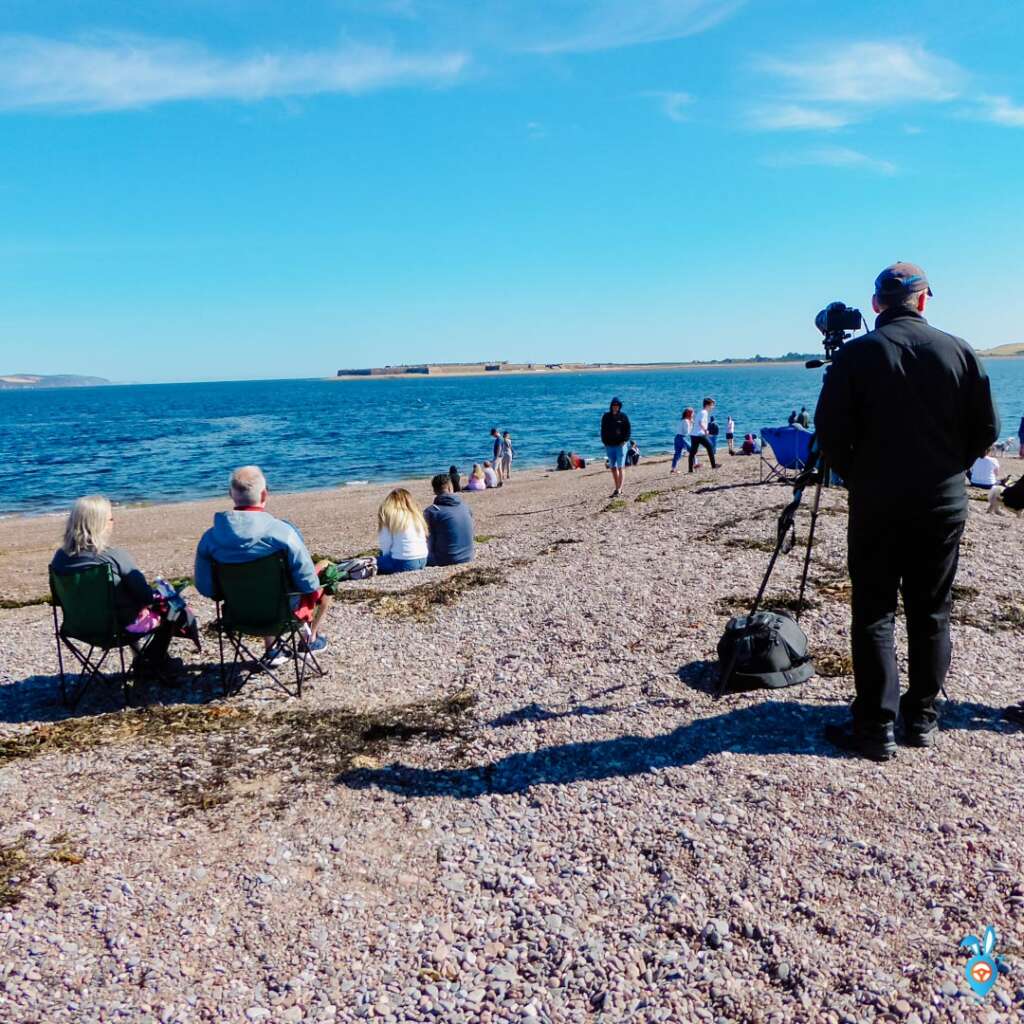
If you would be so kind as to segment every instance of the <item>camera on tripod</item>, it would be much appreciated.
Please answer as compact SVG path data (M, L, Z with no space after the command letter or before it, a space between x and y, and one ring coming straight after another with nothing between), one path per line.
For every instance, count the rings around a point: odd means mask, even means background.
M815 359L807 361L805 365L809 370L819 368L832 359L835 353L850 336L854 332L861 329L864 320L859 309L849 307L841 301L831 303L819 312L815 318L815 325L823 335L824 359Z

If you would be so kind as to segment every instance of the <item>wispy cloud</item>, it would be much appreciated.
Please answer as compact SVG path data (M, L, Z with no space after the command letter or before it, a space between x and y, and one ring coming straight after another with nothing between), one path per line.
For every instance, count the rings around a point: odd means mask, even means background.
M979 109L981 118L994 123L1011 127L1024 127L1024 105L1016 104L1007 96L986 96L981 98Z
M822 147L813 149L770 156L764 159L763 163L775 167L824 166L842 168L858 169L889 176L898 172L896 165L888 161L874 158L857 150L844 147Z
M852 123L854 119L850 114L834 110L786 102L780 102L773 105L764 105L751 108L747 113L747 123L752 129L769 131L780 130L784 131L803 130L834 130Z
M663 113L668 119L674 122L681 123L689 120L689 109L695 100L690 93L679 91L650 90L640 94L655 100Z
M781 80L800 98L812 101L880 106L901 105L910 102L946 102L961 94L967 79L966 73L954 62L929 52L919 44L892 42L860 42L792 59L766 58L759 62L759 68Z
M726 19L742 6L745 0L553 0L540 4L531 4L524 1L512 9L525 11L532 7L544 12L542 16L532 18L533 26L529 33L536 37L523 48L540 53L591 52L676 39L706 31Z
M348 45L331 50L298 52L268 51L241 56L217 54L195 43L149 37L106 35L75 41L11 35L0 37L0 110L62 109L78 111L105 111L138 108L173 101L216 99L255 101L269 98L331 93L356 93L413 83L443 84L456 80L468 63L467 55L457 52L426 55L409 55L382 48Z

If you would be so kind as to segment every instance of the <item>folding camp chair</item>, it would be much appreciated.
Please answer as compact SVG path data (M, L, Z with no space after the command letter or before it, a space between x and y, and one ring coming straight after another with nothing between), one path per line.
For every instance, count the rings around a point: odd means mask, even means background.
M239 689L254 675L264 673L289 696L301 697L303 682L311 672L323 677L324 672L313 653L306 648L303 624L293 613L291 598L301 596L289 592L288 568L283 553L278 552L260 559L243 563L213 563L222 684L227 694L229 677L237 681L234 689ZM246 638L274 636L271 650L279 650L291 660L294 670L294 690L266 659L262 650L257 654L247 645ZM225 660L225 638L232 648L233 656L229 673Z
M128 703L129 688L135 681L137 660L152 639L152 634L135 636L127 634L118 622L115 602L112 566L103 564L62 575L50 571L49 578L62 698L66 707L74 708L90 685L97 680L112 681L113 677L101 671L112 650L118 652L124 703ZM63 658L64 646L72 653L81 668L77 684L69 684ZM132 652L126 664L125 646Z
M775 481L790 482L807 467L810 455L813 433L800 426L785 426L781 427L762 427L761 432L760 483Z

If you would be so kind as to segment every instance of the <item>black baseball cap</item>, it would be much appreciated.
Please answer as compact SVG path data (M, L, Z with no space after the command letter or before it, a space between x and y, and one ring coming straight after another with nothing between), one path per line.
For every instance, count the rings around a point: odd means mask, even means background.
M911 263L901 261L893 264L884 269L875 280L875 293L879 298L902 297L925 290L929 296L933 295L927 276L922 268Z

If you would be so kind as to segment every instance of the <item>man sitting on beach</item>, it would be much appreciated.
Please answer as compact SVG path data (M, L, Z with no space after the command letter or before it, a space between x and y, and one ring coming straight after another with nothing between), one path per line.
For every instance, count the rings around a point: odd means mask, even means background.
M299 531L289 522L275 518L265 511L268 494L266 479L258 466L245 466L233 470L229 490L234 506L232 511L215 513L213 526L203 534L196 551L194 576L196 589L207 598L215 597L214 562L236 564L254 561L280 551L285 552L292 586L303 595L298 604L297 613L305 609L312 612L307 649L316 652L327 647L327 638L318 634L318 626L332 599L321 590L318 572L327 562L315 566ZM284 655L271 651L274 637L265 637L268 661L273 666L285 662Z
M424 517L428 526L428 566L444 566L471 562L474 556L474 525L471 510L453 491L450 477L444 473L432 477L432 486L435 496L433 504L424 510Z

